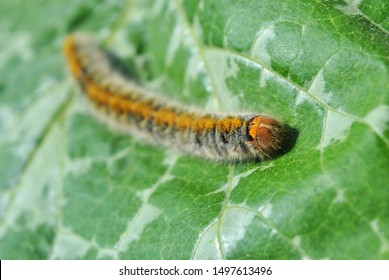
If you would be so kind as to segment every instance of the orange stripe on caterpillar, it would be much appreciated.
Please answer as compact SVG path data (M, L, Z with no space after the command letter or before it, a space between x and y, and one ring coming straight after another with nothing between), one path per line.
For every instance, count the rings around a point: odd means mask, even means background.
M185 153L219 161L230 162L244 162L270 159L288 151L294 143L294 137L289 126L285 125L274 119L263 115L240 115L226 116L192 111L181 105L173 105L162 97L146 90L137 85L120 70L116 62L97 44L87 36L77 34L66 38L64 46L64 52L68 62L70 71L96 110L103 119L124 131L155 144L170 148L175 148Z

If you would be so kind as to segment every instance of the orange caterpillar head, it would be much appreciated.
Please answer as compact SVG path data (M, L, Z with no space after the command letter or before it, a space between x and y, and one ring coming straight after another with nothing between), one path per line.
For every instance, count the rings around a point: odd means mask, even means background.
M271 158L283 154L285 151L285 142L287 141L286 128L285 126L276 120L265 116L255 116L250 122L248 128L248 133L252 140L251 142L254 146L260 153L264 153L266 156L264 157Z

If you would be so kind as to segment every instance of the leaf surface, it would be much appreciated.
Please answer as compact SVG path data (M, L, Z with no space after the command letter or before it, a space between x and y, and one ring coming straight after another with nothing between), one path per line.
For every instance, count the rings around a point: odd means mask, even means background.
M268 0L220 1L128 1L35 1L1 1L0 6L0 186L0 258L5 259L389 259L389 254L389 139L389 8L386 1L272 1ZM295 147L287 154L274 160L255 164L225 165L183 155L146 144L132 137L112 131L90 114L87 105L66 72L61 48L65 34L79 31L91 33L133 68L144 85L172 99L215 112L234 113L243 111L269 114L299 130L299 136Z

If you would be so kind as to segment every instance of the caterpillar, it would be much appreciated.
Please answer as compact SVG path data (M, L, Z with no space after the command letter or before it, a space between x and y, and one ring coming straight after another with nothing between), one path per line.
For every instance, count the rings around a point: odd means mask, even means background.
M288 126L268 116L252 114L227 115L210 113L190 109L186 106L168 101L161 96L147 90L136 83L125 74L110 54L90 37L84 34L74 34L67 37L64 44L64 52L70 72L87 98L102 118L107 122L118 128L150 143L169 148L174 148L184 153L226 163L248 162L268 160L284 153L288 150L291 137Z

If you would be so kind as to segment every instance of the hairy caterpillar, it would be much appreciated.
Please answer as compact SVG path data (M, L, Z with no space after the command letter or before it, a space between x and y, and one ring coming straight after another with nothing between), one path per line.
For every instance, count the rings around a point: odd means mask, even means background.
M93 40L86 35L75 34L66 38L64 45L64 52L67 59L70 71L89 100L106 121L121 129L149 142L169 148L175 148L185 153L218 161L229 162L241 162L260 161L273 158L286 152L290 149L291 136L289 127L272 118L262 115L243 114L239 115L221 115L190 110L185 106L168 102L162 97L146 90L135 83L122 72L112 58Z

